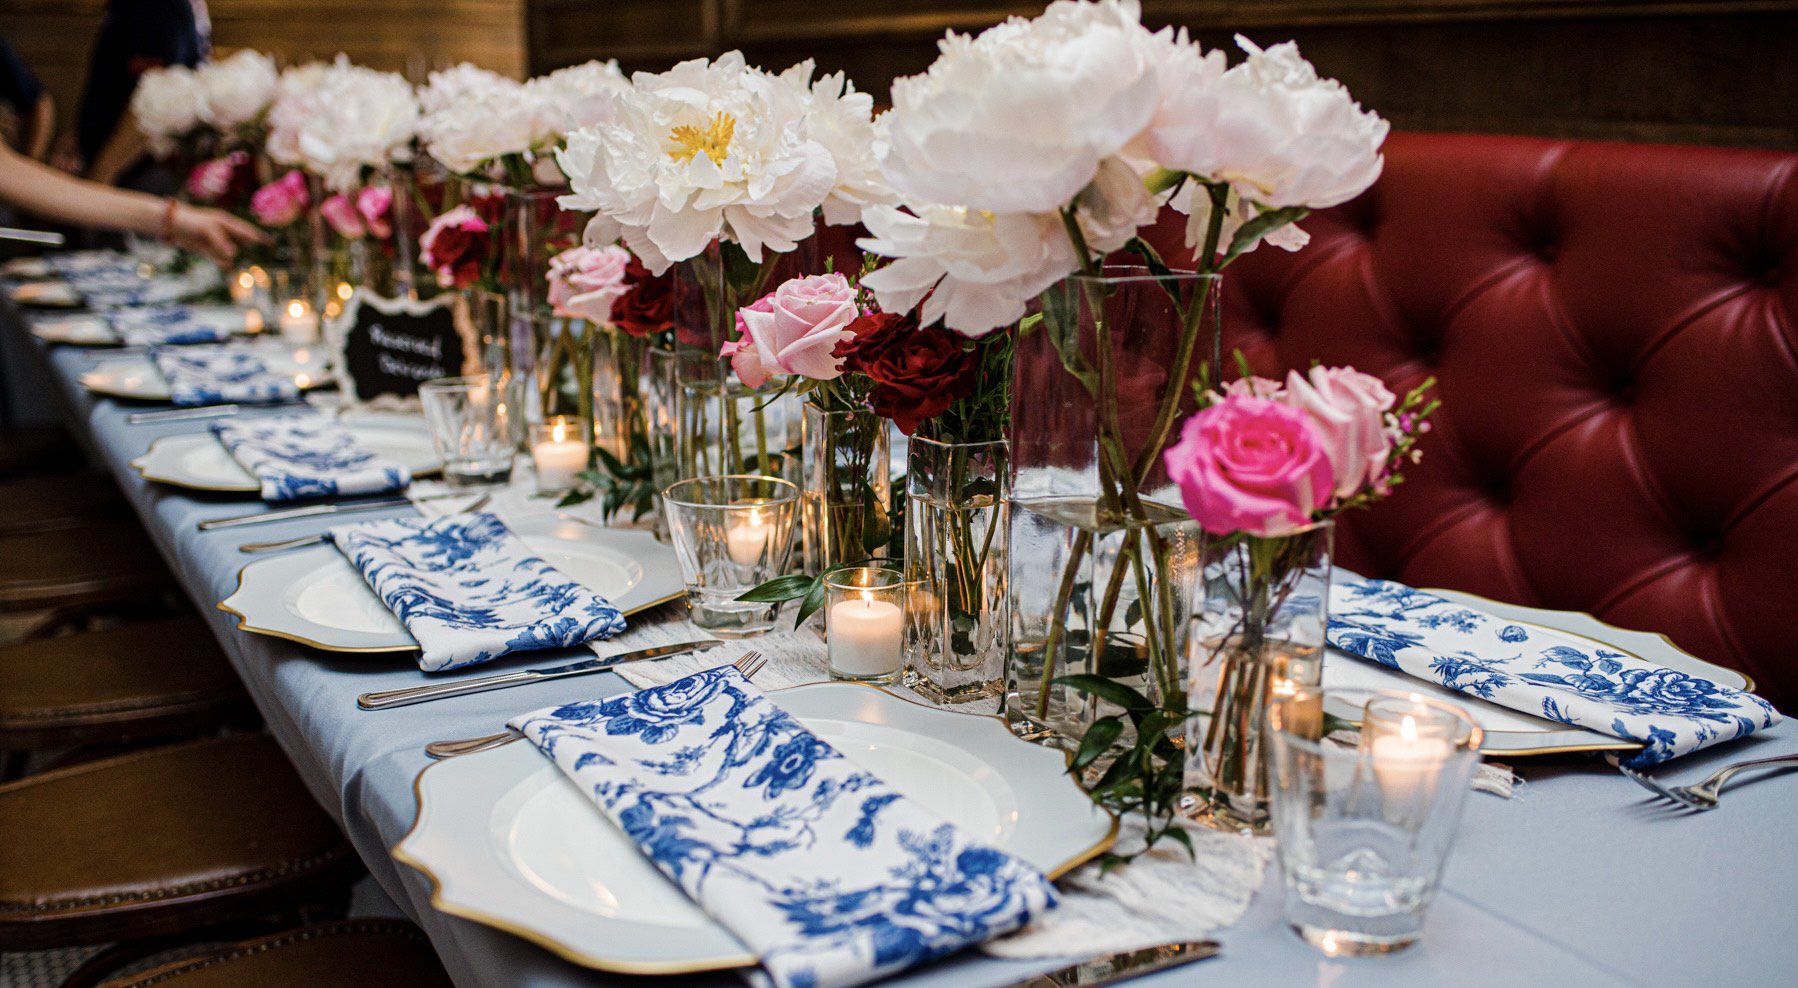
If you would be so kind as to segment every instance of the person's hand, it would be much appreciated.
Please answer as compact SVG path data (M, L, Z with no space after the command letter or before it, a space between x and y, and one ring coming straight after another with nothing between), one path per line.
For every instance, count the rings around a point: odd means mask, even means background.
M242 245L270 243L270 239L265 233L238 217L217 209L192 207L183 204L176 205L168 237L175 246L206 256L221 267L229 267Z
M80 154L73 133L64 133L55 143L50 153L49 162L53 167L72 175L80 176L86 171L86 162Z

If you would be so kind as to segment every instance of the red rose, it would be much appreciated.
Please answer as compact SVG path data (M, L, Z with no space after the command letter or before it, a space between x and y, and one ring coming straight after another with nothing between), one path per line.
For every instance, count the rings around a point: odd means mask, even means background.
M862 373L874 383L868 398L874 412L895 422L903 433L910 435L926 420L936 417L974 389L980 365L967 350L965 337L939 327L919 328L913 316L876 312L859 318L846 327L854 336L839 343L834 353L843 360L844 373Z
M473 284L480 279L491 241L490 226L472 209L466 205L456 207L434 219L420 240L420 262L435 274L439 285L444 288L462 288Z
M626 282L632 287L613 303L612 318L615 325L634 337L643 337L665 332L673 327L675 303L671 272L660 276L653 275L633 254L626 267Z

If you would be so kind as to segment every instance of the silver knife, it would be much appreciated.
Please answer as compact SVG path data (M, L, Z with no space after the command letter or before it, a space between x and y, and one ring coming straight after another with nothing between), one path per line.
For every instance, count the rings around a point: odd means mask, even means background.
M1070 966L1013 982L1003 988L1088 988L1142 976L1217 956L1221 946L1214 940L1169 943L1139 950L1093 957Z
M688 653L701 653L726 643L716 640L701 640L675 644L657 646L614 656L589 659L561 666L533 669L477 679L366 693L358 697L358 707L367 710L384 709L545 681L583 675L604 670L625 663Z
M241 409L236 403L132 413L127 416L127 424L143 424L147 423L232 416L238 414Z
M365 501L331 502L201 521L196 525L202 531L238 527L298 518L400 507L415 503L470 496L468 491L455 491L447 493L426 495L411 498L399 497Z

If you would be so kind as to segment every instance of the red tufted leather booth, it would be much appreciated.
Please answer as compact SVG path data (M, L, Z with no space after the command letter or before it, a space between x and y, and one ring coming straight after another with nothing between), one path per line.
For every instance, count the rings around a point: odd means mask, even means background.
M1228 269L1224 310L1226 350L1239 347L1262 374L1320 362L1377 372L1398 392L1435 375L1444 404L1403 487L1386 503L1346 519L1339 536L1339 562L1364 573L1533 605L1587 611L1617 625L1663 632L1686 651L1751 674L1763 695L1785 710L1798 704L1798 154L1718 148L1634 145L1471 135L1393 134L1382 179L1358 200L1307 219L1311 245L1294 255L1263 246ZM1178 216L1154 230L1157 246L1180 249Z

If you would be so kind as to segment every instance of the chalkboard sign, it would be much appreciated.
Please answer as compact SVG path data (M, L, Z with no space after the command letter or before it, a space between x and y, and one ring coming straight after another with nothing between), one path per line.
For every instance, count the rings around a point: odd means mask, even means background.
M420 384L431 379L476 373L479 367L477 339L464 304L457 295L444 295L428 301L383 298L358 290L328 329L340 384L346 396L356 402L389 404L415 398Z

